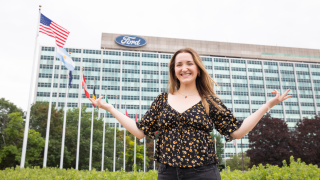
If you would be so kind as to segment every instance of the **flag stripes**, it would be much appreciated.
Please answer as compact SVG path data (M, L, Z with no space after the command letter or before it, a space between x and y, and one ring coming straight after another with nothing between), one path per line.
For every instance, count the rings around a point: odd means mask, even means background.
M39 32L40 32L49 36L55 38L57 46L59 47L63 47L65 44L67 39L70 32L66 29L54 22L42 14L41 15L40 19L40 23Z

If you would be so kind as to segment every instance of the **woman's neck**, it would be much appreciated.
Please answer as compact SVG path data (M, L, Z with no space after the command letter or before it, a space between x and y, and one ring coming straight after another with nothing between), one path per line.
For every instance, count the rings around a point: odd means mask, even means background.
M194 94L197 93L196 83L192 83L190 84L180 84L180 88L178 89L179 93L186 95Z

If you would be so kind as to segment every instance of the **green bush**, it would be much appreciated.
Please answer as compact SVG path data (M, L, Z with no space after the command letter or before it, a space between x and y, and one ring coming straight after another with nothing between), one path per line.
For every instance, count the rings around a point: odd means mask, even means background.
M38 167L21 169L17 166L16 168L8 168L0 172L0 179L8 179L12 180L17 179L21 180L22 179L118 179L132 180L139 179L146 179L148 180L157 179L157 171L152 170L146 173L140 172L132 172L116 171L118 172L101 171L91 170L93 171L83 170L79 171L74 169L70 169L48 168L43 169ZM230 167L227 168L227 172L223 171L221 174L221 179L243 180L242 179L248 180L252 179L253 180L289 180L308 179L313 180L320 179L320 169L315 165L307 165L298 159L296 162L292 156L290 159L290 166L287 166L287 162L283 161L284 166L282 167L274 166L270 165L264 166L260 164L258 167L254 166L246 172L244 172L237 170L230 172Z
M146 173L142 172L129 172L119 171L115 172L103 171L96 171L94 168L92 171L84 170L79 171L74 169L70 169L48 168L43 169L38 167L21 169L17 166L16 168L8 168L0 173L0 178L3 179L13 180L18 179L16 180L27 179L37 179L41 180L46 179L88 179L120 179L130 180L141 179L149 179L147 180L157 179L157 171L152 170Z
M230 168L228 166L227 171L226 173L223 169L223 171L221 174L221 178L224 179L229 179L238 180L242 179L255 180L291 180L298 180L302 179L319 180L320 178L320 169L316 166L318 165L313 165L311 164L307 165L299 159L296 162L293 157L292 155L290 158L290 166L287 166L287 164L285 160L283 162L283 167L280 168L280 167L272 165L266 164L268 165L264 166L260 163L258 167L254 166L246 172L242 173L244 172L237 170L230 172Z

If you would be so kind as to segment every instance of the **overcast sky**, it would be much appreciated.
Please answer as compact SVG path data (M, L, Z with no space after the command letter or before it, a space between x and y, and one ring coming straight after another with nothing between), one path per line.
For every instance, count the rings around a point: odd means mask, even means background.
M31 0L1 0L0 5L0 62L0 78L1 82L0 97L9 100L25 111L27 110L30 83L38 16L38 6L42 4L42 13L55 22L69 30L70 34L65 47L100 49L101 32L175 38L253 44L320 49L320 0L311 1L283 0L254 0L250 1L240 0L192 0L161 0L156 1L150 0L143 1L135 0L123 1L119 0L89 1L53 0L49 1ZM40 33L38 40L38 45L55 46L55 40Z

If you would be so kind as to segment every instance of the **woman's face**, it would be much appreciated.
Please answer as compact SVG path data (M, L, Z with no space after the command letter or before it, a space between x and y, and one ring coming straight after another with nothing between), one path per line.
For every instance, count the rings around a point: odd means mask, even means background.
M187 53L180 53L176 56L175 61L175 74L181 84L185 84L194 83L197 77L199 70L198 66L195 63L193 59L191 54Z

